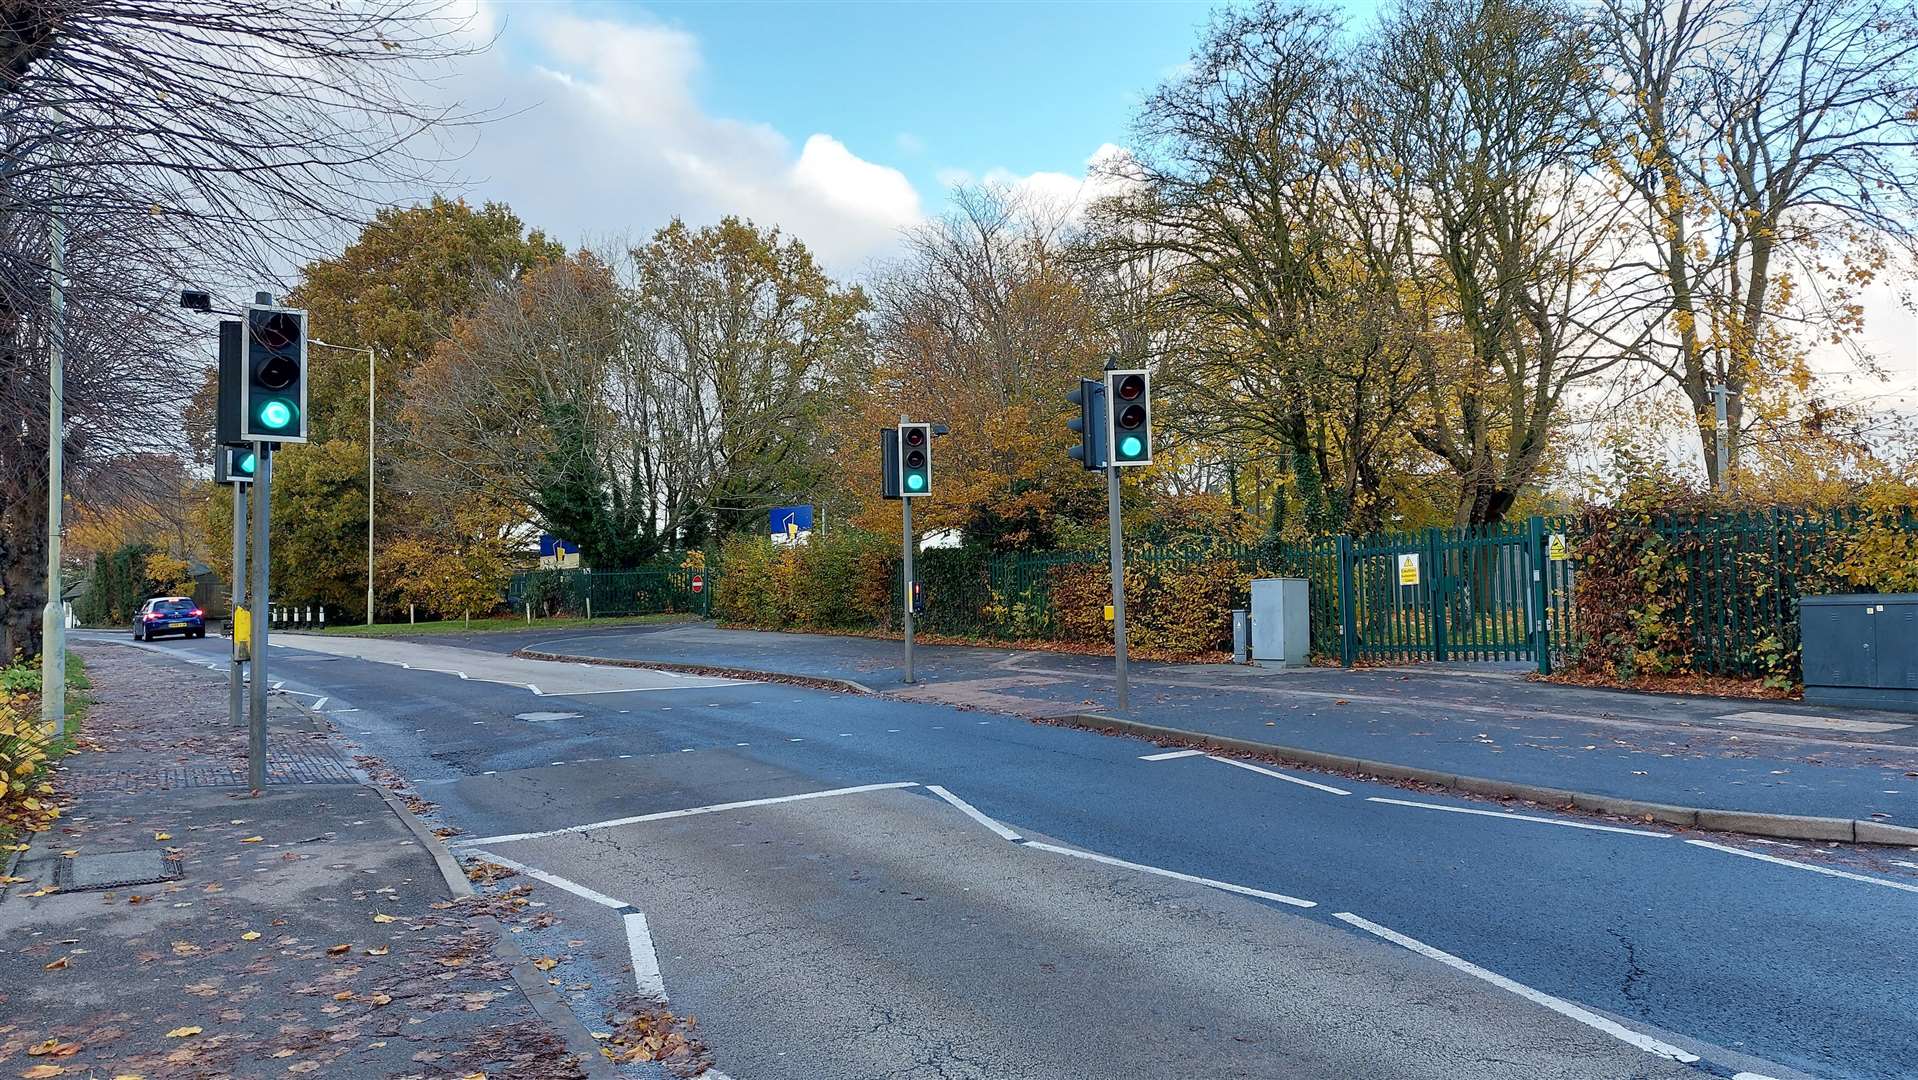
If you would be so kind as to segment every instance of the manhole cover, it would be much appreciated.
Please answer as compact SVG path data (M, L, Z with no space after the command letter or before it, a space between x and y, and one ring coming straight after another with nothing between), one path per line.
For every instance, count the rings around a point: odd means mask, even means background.
M180 859L168 857L162 850L146 849L74 856L61 859L55 870L55 884L62 891L87 891L153 883L176 879L183 873Z
M536 711L517 714L515 718L522 721L537 722L562 720L580 717L582 714L575 712L542 712Z

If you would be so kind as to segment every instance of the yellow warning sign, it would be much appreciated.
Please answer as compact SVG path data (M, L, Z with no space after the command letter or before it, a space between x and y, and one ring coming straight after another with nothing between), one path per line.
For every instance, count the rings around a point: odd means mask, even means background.
M1418 553L1406 553L1398 555L1398 565L1399 585L1404 586L1417 586L1420 582L1420 557Z
M1104 606L1104 617L1105 621L1112 622L1115 618L1114 605L1108 604Z
M238 607L234 609L231 619L232 636L235 646L242 650L250 646L250 612L244 607Z
M1564 561L1568 558L1566 536L1562 533L1554 533L1549 537L1548 546L1548 558L1552 561Z

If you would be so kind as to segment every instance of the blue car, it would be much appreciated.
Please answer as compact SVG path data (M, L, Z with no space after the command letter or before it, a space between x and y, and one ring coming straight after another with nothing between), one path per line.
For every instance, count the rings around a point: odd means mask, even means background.
M135 640L150 640L163 634L175 633L196 638L203 638L205 634L204 612L188 597L158 597L147 600L135 617L132 632Z

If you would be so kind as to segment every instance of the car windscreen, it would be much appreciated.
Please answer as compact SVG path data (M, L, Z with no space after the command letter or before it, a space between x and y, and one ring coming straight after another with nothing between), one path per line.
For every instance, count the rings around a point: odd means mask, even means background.
M152 610L157 613L164 614L191 614L196 608L191 600L167 600L154 603Z

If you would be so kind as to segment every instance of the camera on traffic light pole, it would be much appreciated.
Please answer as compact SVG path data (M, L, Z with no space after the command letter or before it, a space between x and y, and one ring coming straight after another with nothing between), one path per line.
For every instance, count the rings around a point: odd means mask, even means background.
M307 354L306 311L258 304L248 307L243 325L243 377L237 380L240 388L239 413L241 440L271 443L303 443L307 441Z

